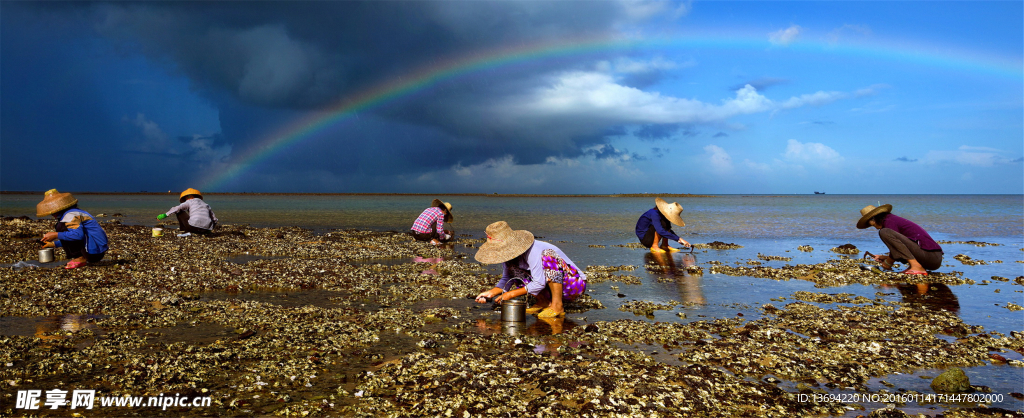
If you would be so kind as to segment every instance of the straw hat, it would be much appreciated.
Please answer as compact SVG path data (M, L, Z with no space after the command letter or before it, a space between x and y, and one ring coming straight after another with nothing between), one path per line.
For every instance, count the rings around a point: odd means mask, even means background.
M451 212L452 206L449 202L443 202L438 199L434 199L431 203L431 207L442 207L446 208L450 216L448 222L454 222L454 216Z
M678 226L685 226L685 223L680 216L680 214L683 210L681 206L676 201L670 204L661 198L656 198L656 205L660 213L668 219L672 223Z
M78 200L73 197L70 193L60 193L55 189L51 189L44 193L44 198L41 202L37 204L37 217L45 217L62 211L72 207L78 203Z
M183 202L185 201L185 197L191 195L196 195L201 199L203 198L201 194L201 192L196 189L192 188L188 188L180 194L179 202Z
M875 216L884 213L890 213L892 208L892 204L887 204L879 207L876 207L872 205L869 205L860 210L862 216L857 223L857 229L866 229L869 225L869 220Z
M490 224L486 228L487 241L483 244L475 255L475 259L480 262L486 264L496 264L508 261L522 254L532 246L534 242L534 236L531 232L524 230L519 230L513 231L509 225L504 221L501 221Z

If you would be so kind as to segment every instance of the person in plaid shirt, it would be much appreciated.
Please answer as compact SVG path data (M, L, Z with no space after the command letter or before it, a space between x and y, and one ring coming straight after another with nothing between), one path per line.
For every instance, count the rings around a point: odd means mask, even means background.
M415 239L419 241L429 241L435 245L446 242L452 238L452 232L444 229L444 222L453 222L453 217L451 214L451 204L447 202L443 202L438 199L434 199L430 207L424 210L414 222L410 232Z

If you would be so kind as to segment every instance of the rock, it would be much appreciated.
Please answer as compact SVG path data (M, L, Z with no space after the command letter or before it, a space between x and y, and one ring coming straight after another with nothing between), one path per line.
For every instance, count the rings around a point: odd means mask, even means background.
M970 384L969 379L965 373L960 368L951 368L937 377L931 382L930 387L937 392L954 393L970 391Z
M870 418L910 418L910 415L898 409L888 407L873 411L867 416Z

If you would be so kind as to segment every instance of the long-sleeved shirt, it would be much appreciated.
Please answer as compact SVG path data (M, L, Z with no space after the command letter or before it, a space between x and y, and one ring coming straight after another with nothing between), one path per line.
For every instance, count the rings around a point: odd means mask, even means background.
M890 213L883 221L882 227L891 229L905 236L911 240L918 243L923 250L930 251L942 251L941 246L933 240L925 230L914 222Z
M59 221L64 224L67 229L65 232L58 232L58 237L54 244L57 247L62 247L62 241L85 241L85 252L89 254L100 254L108 251L108 239L106 233L97 221L89 213L77 208L73 208L64 212Z
M436 221L436 232L443 233L444 219L444 210L438 207L429 207L423 211L415 221L411 229L418 233L428 233L432 232L432 226Z
M506 289L508 281L517 278L523 280L528 293L537 295L544 290L547 284L545 273L545 267L543 259L545 250L552 250L572 268L577 270L581 280L587 280L584 272L578 269L574 263L557 247L544 241L535 240L533 245L521 256L507 262L503 263L503 275L495 287L508 291L514 288L510 286Z
M184 210L188 211L189 215L189 225L194 227L208 230L212 230L218 220L210 206L200 198L192 198L175 207L171 208L166 214L168 216L173 216L178 212Z
M676 242L681 238L671 230L671 224L660 212L657 207L655 207L646 212L638 219L635 230L638 239L643 240L648 229L651 225L659 235L666 237Z

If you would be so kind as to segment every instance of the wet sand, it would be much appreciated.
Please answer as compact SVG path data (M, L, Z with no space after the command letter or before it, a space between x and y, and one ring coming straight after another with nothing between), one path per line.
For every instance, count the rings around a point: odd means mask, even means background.
M119 225L116 220L103 222L113 246L103 263L78 270L0 268L0 382L5 382L0 416L30 415L10 401L18 389L95 389L107 395L149 396L164 393L212 397L213 405L205 408L106 408L80 412L84 416L223 416L282 415L345 416L466 416L571 414L577 416L864 416L889 404L903 411L931 416L1021 416L1021 392L975 384L973 394L1001 395L1002 402L900 402L930 393L926 381L951 367L973 368L1021 370L1024 336L1018 329L1004 333L963 322L949 288L976 281L952 270L907 284L899 275L862 269L855 257L817 249L828 258L817 263L789 265L781 250L765 249L739 266L718 262L711 247L691 260L679 254L643 256L644 265L589 266L589 294L567 307L567 319L502 324L499 312L466 299L496 282L496 268L480 266L468 256L482 240L467 235L443 249L416 242L398 232L339 230L317 233L298 228L255 228L229 224L212 237L151 237L147 227ZM36 248L26 241L52 228L52 221L0 220L0 264L35 258ZM706 275L758 286L769 301L697 311L715 282L701 279ZM771 284L791 280L824 288L854 284L878 286L875 297L825 290L783 291ZM898 402L833 401L809 395L865 394ZM680 288L676 296L654 297L640 288ZM32 410L33 415L68 416L68 408ZM1024 278L1007 277L1004 288L1021 289ZM1006 301L1020 300L1017 291L1006 293ZM645 284L640 276L649 274L658 282Z

